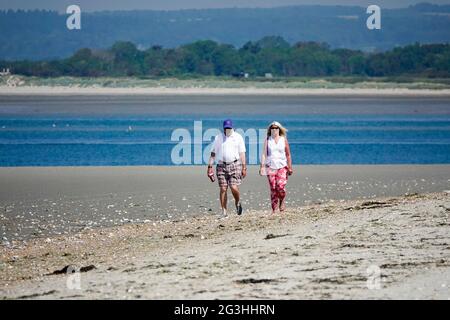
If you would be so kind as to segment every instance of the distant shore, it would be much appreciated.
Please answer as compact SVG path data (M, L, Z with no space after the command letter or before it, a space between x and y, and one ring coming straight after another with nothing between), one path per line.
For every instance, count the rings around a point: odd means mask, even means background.
M301 96L378 96L399 97L410 96L435 97L450 96L450 83L448 79L408 78L372 78L344 77L338 78L332 77L314 78L308 77L278 78L269 79L259 78L246 79L215 77L183 78L147 78L125 77L100 77L96 78L80 77L67 77L45 78L11 75L0 78L0 95L49 95L56 96L79 95L207 95L250 95Z
M209 95L213 96L228 95L244 95L253 96L262 95L285 96L327 96L346 97L350 96L359 97L369 97L373 96L388 97L450 97L450 89L419 89L397 88L253 88L249 87L235 88L216 88L182 87L171 88L165 87L120 87L116 88L106 87L83 87L61 86L24 86L16 87L0 86L0 96L26 96L30 95L43 96L70 96L74 95L99 96L105 95L109 96L132 95L150 96L193 95Z

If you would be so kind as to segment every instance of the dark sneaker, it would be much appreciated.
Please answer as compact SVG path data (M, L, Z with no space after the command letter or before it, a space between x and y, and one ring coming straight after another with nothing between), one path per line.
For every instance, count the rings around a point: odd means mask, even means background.
M239 215L241 215L243 210L242 207L241 203L239 202L236 207L237 213Z

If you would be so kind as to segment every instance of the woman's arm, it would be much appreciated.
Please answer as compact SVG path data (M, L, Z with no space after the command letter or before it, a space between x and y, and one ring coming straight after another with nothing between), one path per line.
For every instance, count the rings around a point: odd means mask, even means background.
M290 148L287 138L285 136L285 152L287 160L288 170L289 174L292 174L293 172L292 163L292 159L291 155Z

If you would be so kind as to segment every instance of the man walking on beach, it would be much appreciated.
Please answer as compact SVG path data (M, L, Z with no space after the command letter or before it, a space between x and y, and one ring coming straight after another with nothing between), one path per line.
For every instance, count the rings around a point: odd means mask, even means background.
M239 186L241 183L242 178L246 178L246 156L245 158L246 149L243 137L235 131L234 132L232 120L228 119L223 122L223 132L215 137L213 148L209 160L207 173L213 182L214 180L214 174L212 166L217 158L217 163L216 170L218 182L220 189L220 201L223 215L227 216L227 190L229 185L235 201L236 209L238 215L242 214L242 206L240 200Z

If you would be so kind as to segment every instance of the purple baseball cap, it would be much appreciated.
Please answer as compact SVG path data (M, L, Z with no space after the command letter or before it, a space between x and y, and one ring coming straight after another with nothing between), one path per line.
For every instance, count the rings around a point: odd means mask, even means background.
M233 128L233 123L231 119L226 119L223 123L223 128L225 129L229 128Z

